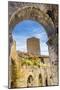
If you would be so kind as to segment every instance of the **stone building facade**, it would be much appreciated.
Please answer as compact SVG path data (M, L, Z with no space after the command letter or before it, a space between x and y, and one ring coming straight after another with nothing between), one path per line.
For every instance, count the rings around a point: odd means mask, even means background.
M40 56L42 55L38 56L33 55L30 53L25 53L18 51L16 51L16 43L14 40L14 42L11 49L11 55L10 56L12 61L11 64L11 88L24 87L29 87L44 86L48 86L53 85L53 81L52 83L53 80L51 70L51 64L49 60L49 56Z

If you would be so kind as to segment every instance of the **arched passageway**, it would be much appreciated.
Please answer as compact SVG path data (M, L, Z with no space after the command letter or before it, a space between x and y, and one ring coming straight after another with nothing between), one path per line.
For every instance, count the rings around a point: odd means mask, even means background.
M33 76L31 75L29 75L27 81L27 87L32 87L33 85Z
M48 81L46 77L45 84L47 87L48 85Z
M43 75L39 74L38 81L38 85L41 86L42 86L42 76Z

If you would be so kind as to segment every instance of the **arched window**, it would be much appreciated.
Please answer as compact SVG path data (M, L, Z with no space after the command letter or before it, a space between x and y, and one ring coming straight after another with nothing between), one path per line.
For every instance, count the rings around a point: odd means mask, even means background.
M40 86L42 86L42 76L43 75L39 74L39 79L38 77L39 85Z
M48 82L46 77L45 84L47 86L48 86Z
M33 85L33 79L32 75L29 75L28 79L27 80L27 87L32 87Z

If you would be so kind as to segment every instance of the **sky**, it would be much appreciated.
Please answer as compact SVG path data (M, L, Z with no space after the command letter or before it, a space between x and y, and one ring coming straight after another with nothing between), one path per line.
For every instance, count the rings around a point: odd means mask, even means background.
M41 55L49 55L48 51L48 47L46 43L48 41L48 37L45 30L43 26L37 22L32 20L25 20L21 22L16 25L13 30L12 34L13 38L16 42L16 50L19 50L23 52L27 52L27 46L26 42L28 41L26 41L28 38L35 37L40 39L40 43Z

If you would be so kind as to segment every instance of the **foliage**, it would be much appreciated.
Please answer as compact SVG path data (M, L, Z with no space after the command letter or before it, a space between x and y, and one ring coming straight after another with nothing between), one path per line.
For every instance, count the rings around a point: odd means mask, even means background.
M32 58L28 59L30 58L26 59L24 58L22 61L21 59L22 65L27 65L36 66L40 67L40 60L36 57L34 58Z

